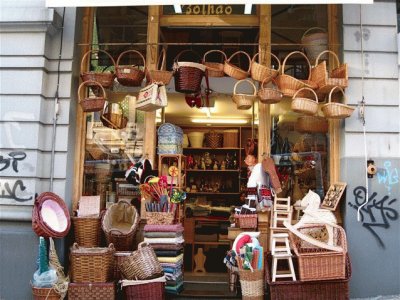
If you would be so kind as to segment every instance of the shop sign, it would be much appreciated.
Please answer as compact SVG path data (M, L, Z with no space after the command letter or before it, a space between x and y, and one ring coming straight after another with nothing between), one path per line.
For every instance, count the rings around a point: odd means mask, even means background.
M183 14L190 15L231 15L232 13L232 6L230 5L212 5L208 4L210 5L183 5L182 8Z

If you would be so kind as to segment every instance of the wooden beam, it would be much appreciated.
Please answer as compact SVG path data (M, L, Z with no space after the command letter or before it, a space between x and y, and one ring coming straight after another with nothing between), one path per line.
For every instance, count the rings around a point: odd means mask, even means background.
M83 181L84 159L85 154L86 132L86 113L84 113L80 105L77 105L76 117L75 148L74 174L73 179L72 211L76 211L78 207L79 200L82 194L83 188ZM80 47L81 53L79 54L80 62L83 56L90 48L90 44L92 40L94 10L94 8L84 8L82 23L83 29L81 42L88 45L86 46ZM82 88L80 97L83 98L85 92ZM89 62L86 67L89 68Z
M146 51L146 64L147 68L157 68L158 50L158 45L153 45L159 42L160 24L160 6L150 6L148 13L148 22L147 41L149 44ZM148 156L154 166L156 151L155 153L156 145L156 112L145 112L145 127L144 154Z
M340 181L340 120L329 119L330 152L329 159L330 172L329 176L330 180L330 184ZM339 52L339 21L338 19L339 9L338 5L328 5L328 36L329 50L333 51L338 54ZM334 65L332 61L330 61L329 67Z
M260 61L264 63L269 66L271 62L271 58L268 52L271 52L271 5L260 5L259 22L259 44L262 45L259 49L260 53ZM259 111L258 140L258 161L261 161L264 153L268 155L270 154L270 132L271 124L270 109L270 105L259 102Z
M160 26L173 26L177 27L182 26L222 26L227 27L232 26L239 27L237 26L256 27L259 25L259 17L254 15L225 15L223 16L213 15L164 15L160 19Z

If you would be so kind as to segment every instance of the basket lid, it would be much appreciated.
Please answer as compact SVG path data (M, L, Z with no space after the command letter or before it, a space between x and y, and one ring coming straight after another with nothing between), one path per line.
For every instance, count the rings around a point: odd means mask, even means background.
M169 123L165 123L161 125L160 126L157 131L158 135L175 134L182 135L183 137L183 130L179 127L173 124Z

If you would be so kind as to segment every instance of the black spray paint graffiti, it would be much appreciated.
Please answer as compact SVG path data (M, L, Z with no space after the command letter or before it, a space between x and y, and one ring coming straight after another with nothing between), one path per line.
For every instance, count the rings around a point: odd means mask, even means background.
M399 215L397 211L389 206L390 206L398 200L394 198L390 200L388 195L384 196L380 201L376 199L378 193L373 192L368 199L369 201L367 205L363 206L360 211L362 226L372 233L375 238L381 247L386 248L382 240L376 230L378 228L390 229L390 221L394 221L397 220ZM354 199L354 203L348 202L349 206L357 210L366 200L366 188L362 186L357 186L353 191Z
M18 202L25 202L33 199L33 196L28 196L24 197L22 196L27 194L26 187L22 180L18 179L13 184L7 181L0 181L0 192L1 190L0 198L5 199L12 199ZM0 155L0 172L6 170L11 166L14 172L18 173L18 162L24 160L27 156L25 152L19 151L15 151L8 153L8 158L3 157L5 156Z

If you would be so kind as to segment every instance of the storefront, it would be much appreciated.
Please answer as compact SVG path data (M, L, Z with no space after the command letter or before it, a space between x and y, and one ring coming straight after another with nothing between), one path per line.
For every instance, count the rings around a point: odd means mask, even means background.
M60 70L55 67L55 58L47 67L50 75L40 74L42 87L60 78L60 114L57 125L54 190L76 211L82 196L100 195L102 205L125 198L137 198L139 191L125 183L125 173L131 163L146 158L152 162L153 175L163 175L164 162L159 163L157 130L163 122L178 125L188 137L190 147L184 147L183 154L193 159L182 171L187 194L185 215L185 272L194 270L195 255L202 248L206 256L205 268L208 273L225 271L222 259L230 244L226 235L231 205L241 206L241 193L246 192L248 140L257 140L255 157L261 162L266 155L274 158L283 191L279 196L300 200L310 188L323 197L333 183L347 182L347 191L335 213L340 224L345 224L353 267L368 270L363 256L357 256L363 247L359 239L367 230L373 235L363 237L385 254L380 264L391 266L390 259L397 261L392 252L398 243L398 211L393 203L398 196L398 127L393 121L398 113L398 66L390 62L397 58L397 44L388 41L395 35L396 17L391 11L395 2L385 2L367 6L349 5L255 5L245 14L245 5L184 5L178 14L172 6L79 8L65 10L63 58ZM234 94L252 94L251 88L235 85L238 81L230 76L210 77L208 83L203 79L203 89L208 84L212 93L207 104L177 92L174 79L166 86L168 106L155 112L144 112L135 109L136 97L143 86L129 87L115 80L112 87L104 92L111 106L116 106L128 123L119 130L113 129L100 112L84 113L78 102L88 96L78 77L84 71L110 69L132 64L154 69L158 69L161 50L165 49L166 70L170 70L179 53L187 49L201 55L199 60L192 53L184 59L194 62L205 58L214 62L220 62L221 52L241 69L249 71L252 57L258 53L260 61L276 69L283 64L287 73L302 80L307 80L316 57L304 57L293 52L303 50L302 38L313 27L327 36L327 44L322 46L338 54L339 62L349 64L347 98L349 104L356 109L351 118L320 123L304 124L291 109L291 98L287 97L275 104L253 103L250 108L239 110L230 98ZM50 138L42 139L40 134L50 135L51 107L55 90L26 85L18 97L19 109L11 104L13 92L12 87L1 88L8 108L24 113L26 117L2 115L5 142L1 155L16 168L4 168L3 197L4 241L13 245L20 244L13 232L20 230L21 234L30 236L32 247L37 244L35 236L16 222L29 221L29 210L34 194L48 189L46 178L51 177L42 162L50 162ZM367 116L368 158L373 158L379 173L369 180L371 209L380 209L384 221L358 222L354 208L361 206L364 189L362 123L357 119L358 103L364 93L368 105L367 92L373 93L376 86L381 86L380 101L370 100L372 105ZM43 48L20 53L33 59L43 51L45 57L57 57L60 35L56 28L61 25L62 10L49 10L36 5L39 12L48 11L35 25L37 35L43 32ZM362 281L372 280L362 272L354 274L350 285L352 295L359 297L398 293L394 284L399 275L395 269L388 266L385 284L375 291L363 291ZM3 35L12 47L21 36L13 22L8 20L8 32ZM46 103L47 109L37 108L31 117L22 101L28 97L33 102ZM23 138L23 126L28 126L34 121L38 138L33 141ZM390 10L390 19L373 18L373 6L383 15ZM32 268L21 267L29 276L33 273L35 252L30 254ZM59 246L61 255L65 257L69 254L62 249L71 243L66 238ZM210 218L210 212L227 214L221 219ZM141 200L133 200L145 220ZM19 161L24 180L16 180ZM143 237L143 221L137 234L137 241ZM208 135L196 147L196 136ZM373 228L385 227L387 232L379 234ZM330 56L327 63L332 69L335 57ZM293 164L292 152L297 153L297 166ZM380 42L371 43L369 39L381 36ZM15 68L8 59L4 68ZM268 234L265 230L263 237L268 248ZM328 95L321 90L316 96L323 98ZM7 195L10 185L14 183L14 192ZM26 164L22 167L24 160L32 166L30 174ZM5 69L8 81L14 75ZM11 50L7 48L2 55L11 55ZM360 64L362 54L367 63ZM387 145L386 151L376 144ZM374 68L377 60L383 66ZM210 140L210 132L218 141ZM14 295L6 289L1 293ZM10 250L1 253L6 258Z

